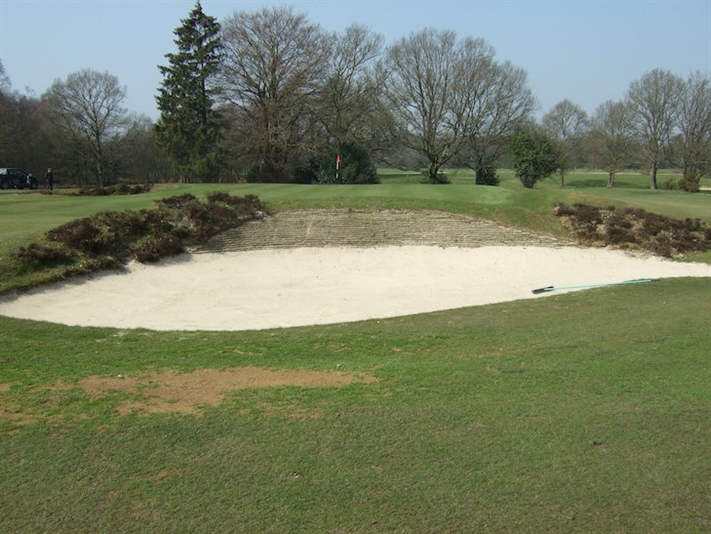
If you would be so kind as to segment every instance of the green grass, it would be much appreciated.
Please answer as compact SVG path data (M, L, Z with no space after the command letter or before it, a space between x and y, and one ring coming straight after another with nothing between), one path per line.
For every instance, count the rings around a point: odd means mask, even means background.
M711 279L674 279L652 284L616 286L517 302L350 324L249 332L164 332L70 327L0 317L0 521L5 532L708 532L711 528L708 496L711 492L711 388ZM709 195L684 195L671 191L646 192L643 186L609 191L571 177L565 191L550 181L529 192L506 179L500 188L479 188L463 183L444 186L386 183L379 186L183 186L169 191L201 193L216 188L258 196L274 208L323 206L445 209L538 229L552 229L551 202L578 198L646 207L657 201L667 210L690 216L708 206ZM92 397L79 388L52 389L93 375L108 376L154 370L220 369L247 365L281 369L341 370L375 376L378 382L334 388L282 387L234 391L217 407L206 407L201 415L118 415L116 409L126 393ZM0 250L65 221L102 210L149 208L166 190L135 197L76 197L0 194Z
M0 253L4 254L8 242L17 243L62 223L103 210L143 209L153 207L155 199L187 192L204 197L209 191L222 190L241 195L256 194L273 209L320 207L383 207L397 209L441 209L544 231L562 232L552 213L552 206L558 202L587 202L605 205L632 206L678 218L695 217L711 222L711 191L692 195L678 191L648 190L648 177L635 173L624 174L614 189L606 189L604 174L572 171L566 178L567 188L560 188L556 178L544 180L533 190L524 189L510 170L500 170L501 187L474 186L472 171L458 170L449 175L453 184L440 186L422 184L418 175L385 169L380 171L382 184L365 186L264 184L205 184L173 185L160 187L148 194L120 196L70 196L58 194L52 196L26 192L0 192L0 223L2 230Z

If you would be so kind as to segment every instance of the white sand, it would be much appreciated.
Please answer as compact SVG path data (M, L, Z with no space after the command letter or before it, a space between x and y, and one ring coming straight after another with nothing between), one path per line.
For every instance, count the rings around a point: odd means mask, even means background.
M615 283L634 279L711 276L711 265L680 263L604 249L520 247L448 248L432 247L382 247L374 248L307 248L185 255L153 265L130 264L126 273L100 275L54 285L0 299L0 315L73 325L164 330L244 330L336 323L389 317L523 299L541 298L571 290L563 290L534 295L533 288Z

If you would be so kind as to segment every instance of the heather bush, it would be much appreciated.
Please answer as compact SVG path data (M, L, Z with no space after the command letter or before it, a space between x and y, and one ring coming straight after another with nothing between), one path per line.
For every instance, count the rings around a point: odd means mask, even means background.
M190 193L158 200L155 210L127 211L122 212L106 211L64 224L47 232L39 241L20 248L14 252L15 259L26 268L39 269L64 263L72 265L65 270L67 275L82 274L102 269L115 269L131 259L141 262L156 262L163 258L183 253L187 247L202 244L218 233L237 226L248 220L260 217L267 211L257 196L233 197L226 193L211 193L206 202L202 202Z
M152 189L152 184L120 184L114 186L90 188L83 188L74 194L82 196L95 196L118 195L132 195L150 192Z
M636 248L648 251L658 255L669 257L695 251L711 250L711 229L705 227L700 219L691 219L679 220L633 208L602 208L594 206L579 204L571 206L560 204L555 207L555 214L566 220L573 233L579 240L604 246L610 245L622 248Z
M46 236L50 241L63 244L75 252L86 254L101 254L110 245L110 241L107 235L103 233L96 223L96 218L86 217L69 222L49 231Z
M73 257L72 251L65 245L61 243L47 242L35 242L19 248L16 252L15 257L22 263L33 266L40 265L53 265L67 263L71 261Z
M72 266L67 269L64 274L67 277L83 275L87 275L102 270L119 270L123 268L123 263L113 256L99 256L101 257L84 258L75 265Z
M147 236L147 237L134 245L131 250L133 256L136 261L143 263L154 263L159 261L164 258L177 255L185 251L183 244L181 239L172 235L163 233Z

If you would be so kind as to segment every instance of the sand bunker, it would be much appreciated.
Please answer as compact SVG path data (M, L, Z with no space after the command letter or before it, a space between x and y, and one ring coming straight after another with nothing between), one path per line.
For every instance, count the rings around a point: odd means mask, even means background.
M519 246L466 248L426 246L384 246L367 248L299 248L238 251L180 256L154 265L131 264L125 272L89 277L0 298L0 315L73 325L164 330L217 330L234 331L337 323L398 316L531 298L544 298L552 293L533 295L532 290L540 287L603 284L643 278L711 277L711 266L704 264L684 264L663 259L598 248Z

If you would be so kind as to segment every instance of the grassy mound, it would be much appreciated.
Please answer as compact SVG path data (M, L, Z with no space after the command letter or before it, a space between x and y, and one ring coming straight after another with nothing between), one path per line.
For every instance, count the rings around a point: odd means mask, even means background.
M72 221L50 230L38 240L16 250L13 255L22 271L37 271L45 269L59 269L57 279L107 269L118 269L131 260L147 263L184 252L187 247L201 244L221 232L262 216L267 210L256 196L235 197L223 192L213 192L207 196L207 202L202 202L190 193L158 200L156 209L136 211L106 211Z

